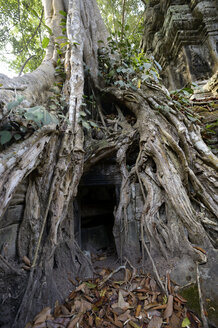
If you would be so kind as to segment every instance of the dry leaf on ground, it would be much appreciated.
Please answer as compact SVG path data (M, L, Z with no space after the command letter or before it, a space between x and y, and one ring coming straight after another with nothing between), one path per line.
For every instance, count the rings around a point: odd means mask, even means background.
M172 316L173 310L173 295L169 295L168 297L168 301L167 306L164 312L164 319L169 318Z
M152 318L148 325L148 328L161 328L162 322L163 324L163 319L159 317L155 316L153 317Z
M130 275L129 271L124 272L131 278L131 282L122 280L123 282L112 280L113 272L111 274L109 269L104 269L101 273L108 278L104 279L100 274L96 279L92 279L82 282L70 292L68 297L63 304L56 303L51 316L51 309L48 307L42 310L35 318L32 323L28 323L28 328L87 328L91 327L108 328L112 328L116 327L121 328L164 328L163 321L165 318L169 327L174 328L180 328L182 320L187 316L191 323L190 328L200 328L200 322L196 316L185 308L186 300L179 295L174 293L174 287L168 274L168 289L171 289L173 294L169 296L166 304L166 295L161 294L158 290L155 280L148 275ZM102 285L102 278L104 281L104 288Z
M41 323L45 322L45 320L51 317L51 308L49 307L47 307L43 309L34 319L34 324L37 325Z

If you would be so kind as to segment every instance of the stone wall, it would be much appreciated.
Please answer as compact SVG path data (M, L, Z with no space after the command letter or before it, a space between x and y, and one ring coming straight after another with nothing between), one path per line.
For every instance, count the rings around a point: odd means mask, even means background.
M17 235L20 223L21 223L23 216L25 200L26 191L27 187L27 179L25 179L18 187L10 203L8 208L3 216L0 221L0 254L4 257L8 259L12 259L16 258L16 251Z
M207 80L218 70L218 13L216 0L205 1L203 0L150 0L145 13L145 25L144 36L142 46L144 51L153 55L163 68L163 78L167 87L171 89L181 88L189 82Z

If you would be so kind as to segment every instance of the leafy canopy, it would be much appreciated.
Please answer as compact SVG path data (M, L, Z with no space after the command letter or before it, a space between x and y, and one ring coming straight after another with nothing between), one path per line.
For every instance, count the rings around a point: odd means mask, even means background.
M102 16L110 34L118 41L122 36L121 34L123 29L125 38L135 45L139 47L144 26L143 25L143 20L144 6L142 2L138 0L97 0L98 5Z
M0 32L0 60L8 63L11 69L19 73L24 63L29 59L25 66L24 71L25 72L31 71L37 68L41 62L45 53L45 51L42 44L46 29L43 18L43 9L41 0L0 0L0 23L1 27ZM7 59L7 54L14 54L14 59L9 61Z
M46 34L48 29L44 21L44 14L41 0L0 0L0 22L1 26L0 35L0 60L8 63L10 68L16 72L20 72L25 63L24 72L28 72L37 68L41 62L45 54L45 48L47 47L49 40ZM142 2L135 0L97 0L100 9L104 20L112 37L118 42L125 38L135 47L139 48L141 37L143 30L143 18L144 6ZM7 57L9 53L14 55L14 59L9 61Z

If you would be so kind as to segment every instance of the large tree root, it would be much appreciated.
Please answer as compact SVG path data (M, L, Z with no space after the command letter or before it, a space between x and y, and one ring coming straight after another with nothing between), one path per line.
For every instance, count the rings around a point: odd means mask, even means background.
M76 197L78 187L83 171L83 166L87 170L99 161L112 155L116 156L122 179L119 204L115 212L114 236L118 253L121 259L127 257L132 263L131 252L128 248L129 220L128 208L133 196L131 189L136 182L140 184L143 207L140 220L143 263L145 263L146 253L154 261L153 266L157 271L155 259L162 257L166 259L187 256L194 261L205 262L205 256L196 246L203 247L206 251L216 245L215 234L208 234L207 227L212 225L215 232L217 227L216 216L217 210L215 176L216 159L201 139L202 146L196 145L196 140L200 138L197 130L178 112L174 109L166 111L157 111L156 102L164 102L170 109L169 102L163 94L157 101L154 90L148 90L149 100L140 94L111 88L104 91L118 107L118 123L123 133L106 134L104 142L94 149L90 148L84 157L82 132L75 115L73 115L72 127L67 130L61 139L54 129L42 129L25 142L24 151L16 153L14 162L5 164L1 181L9 187L2 194L2 213L6 208L18 182L28 175L29 183L26 196L26 206L23 220L18 235L18 257L28 256L33 266L29 275L28 284L13 327L19 327L49 302L52 306L57 299L61 300L70 285L66 278L71 271L72 275L89 276L93 271L91 263L79 249L74 240L73 213L72 199ZM130 168L127 167L128 152L137 140L136 134L139 133L139 149L137 158ZM125 122L125 112L120 113L119 104L133 112L137 120L133 127ZM14 184L11 175L20 177ZM18 161L22 171L15 165ZM6 152L11 153L12 148Z
M24 215L18 231L16 267L24 256L28 256L32 265L30 272L22 273L28 282L14 322L14 327L21 327L47 304L53 306L56 300L63 300L71 286L68 275L84 277L92 275L93 271L92 265L77 245L74 238L74 211L73 204L82 174L103 159L114 156L120 169L121 183L119 204L114 212L115 220L113 231L118 255L121 260L126 257L132 264L136 261L134 243L141 247L142 265L144 265L148 254L153 261L153 268L159 278L158 268L154 260L161 257L165 261L175 257L188 257L194 262L204 263L205 257L200 248L207 250L217 248L218 214L216 175L218 160L202 140L199 129L186 119L184 114L178 111L160 87L148 85L142 90L135 91L110 88L100 90L98 76L98 40L106 40L107 35L94 1L70 1L67 24L68 35L71 46L66 53L65 62L67 79L63 88L69 104L66 120L58 130L55 126L44 126L23 142L10 147L0 155L1 188L0 201L0 218L4 214L18 185L24 178L28 178ZM7 96L9 100L21 81L19 92L26 95L28 104L32 105L43 89L48 89L54 81L54 68L51 60L56 58L57 53L52 41L47 54L48 62L43 64L30 78L24 77L7 86ZM84 135L79 121L84 89L84 64L92 69L91 79L96 95L96 101L102 140L92 141L92 133ZM58 20L59 10L64 8L62 1L48 1L46 11L48 24L56 30L53 38L59 36ZM140 186L141 207L140 217L130 216L130 207L135 194L136 185ZM107 105L112 102L117 111L116 120L111 122L104 117L104 109L100 102L100 95L106 99ZM140 239L130 245L130 231L129 227L132 222L141 228ZM6 270L20 278L20 272L1 258ZM125 109L135 117L136 123L131 125L127 121ZM128 154L133 146L135 155L129 167L128 162ZM46 93L41 93L40 102L45 102ZM36 87L38 76L42 79L41 85ZM48 65L49 77L46 81L46 65ZM87 146L84 153L84 139ZM2 117L9 113L1 112ZM108 126L110 122L114 131Z
M114 96L114 101L125 106L134 113L137 118L136 126L140 134L140 150L135 169L136 174L141 186L141 190L145 201L142 217L142 228L149 241L152 252L159 249L165 259L182 253L190 255L195 260L200 260L201 255L193 246L200 245L206 249L217 243L207 233L203 223L205 214L217 226L216 220L218 209L216 196L215 169L218 161L201 139L197 129L180 113L169 106L169 102L163 92L158 101L153 89L154 96L144 99L141 94L108 88L106 92ZM119 157L119 163L125 179L123 185L128 185L128 172L125 165L125 153ZM127 194L124 190L120 200L119 208L126 208L129 201L125 198ZM126 222L125 210L121 215L119 210L115 215L121 227L120 221ZM202 179L209 174L212 178L202 186ZM160 104L165 104L164 110L160 109ZM191 195L193 195L196 202L192 202ZM197 200L202 206L196 206ZM148 95L152 90L148 90Z

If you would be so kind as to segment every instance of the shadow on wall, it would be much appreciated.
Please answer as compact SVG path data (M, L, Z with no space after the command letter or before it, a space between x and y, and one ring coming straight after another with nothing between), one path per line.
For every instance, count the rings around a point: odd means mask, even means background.
M115 248L114 238L112 231L114 223L114 209L117 203L117 199L119 192L119 186L113 185L92 185L90 186L80 186L76 203L77 213L75 223L75 235L78 242L82 249L82 250L86 250L95 253L100 250L105 250L109 248Z

